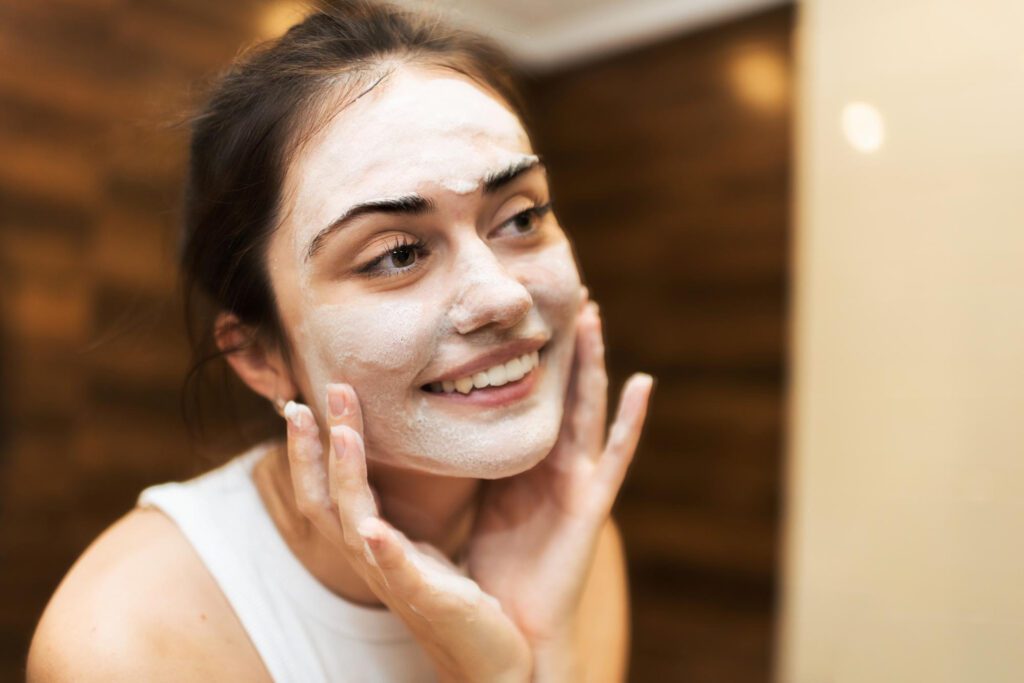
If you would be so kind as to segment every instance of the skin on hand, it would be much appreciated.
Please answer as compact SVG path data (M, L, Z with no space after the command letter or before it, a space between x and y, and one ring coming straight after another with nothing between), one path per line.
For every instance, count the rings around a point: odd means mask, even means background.
M288 455L297 507L335 545L380 600L406 623L435 665L442 680L525 681L533 665L526 640L493 597L487 595L442 554L425 544L415 543L381 518L367 476L361 412L354 390L347 384L333 384L328 387L330 450L326 472L318 427L309 408L293 402L287 406L288 428Z

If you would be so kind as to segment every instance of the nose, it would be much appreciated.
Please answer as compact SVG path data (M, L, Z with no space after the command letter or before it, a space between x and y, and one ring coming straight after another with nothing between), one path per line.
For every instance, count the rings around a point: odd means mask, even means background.
M463 250L462 263L456 266L456 293L449 309L449 319L458 333L466 334L491 324L503 329L513 327L527 315L533 305L532 297L526 287L506 269L489 247L481 243L473 248Z

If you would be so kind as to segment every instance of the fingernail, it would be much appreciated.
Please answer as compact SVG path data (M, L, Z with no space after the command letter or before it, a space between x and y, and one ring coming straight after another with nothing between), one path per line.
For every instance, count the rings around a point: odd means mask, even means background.
M306 417L309 410L308 407L301 405L294 401L288 401L284 408L284 414L286 418L293 427L300 430L304 429L307 425Z
M335 458L340 460L344 457L347 445L344 436L344 431L348 428L343 425L335 425L330 430Z
M339 419L345 416L347 412L347 401L345 393L344 384L327 384L328 398L328 403L330 415L333 419Z

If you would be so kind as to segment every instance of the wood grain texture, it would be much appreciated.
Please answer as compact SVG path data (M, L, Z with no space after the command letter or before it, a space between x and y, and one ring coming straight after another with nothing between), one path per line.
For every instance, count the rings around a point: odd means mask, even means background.
M187 111L190 94L230 61L240 46L252 39L259 2L205 3L182 0L40 2L0 3L0 144L4 149L0 170L0 403L0 596L0 680L23 680L28 641L43 606L72 562L102 529L131 507L143 486L190 476L210 465L194 451L179 415L179 392L189 359L176 298L174 260L180 187L186 149L183 129L173 126Z

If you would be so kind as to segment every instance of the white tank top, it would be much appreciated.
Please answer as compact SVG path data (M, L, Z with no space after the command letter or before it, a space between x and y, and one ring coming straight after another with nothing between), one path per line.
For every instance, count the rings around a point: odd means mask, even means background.
M231 605L276 683L404 682L437 680L431 664L403 622L387 609L358 606L339 597L318 581L292 553L264 506L252 478L253 466L275 443L269 442L255 446L216 469L190 480L154 485L140 492L137 505L157 507L172 519L191 543Z

